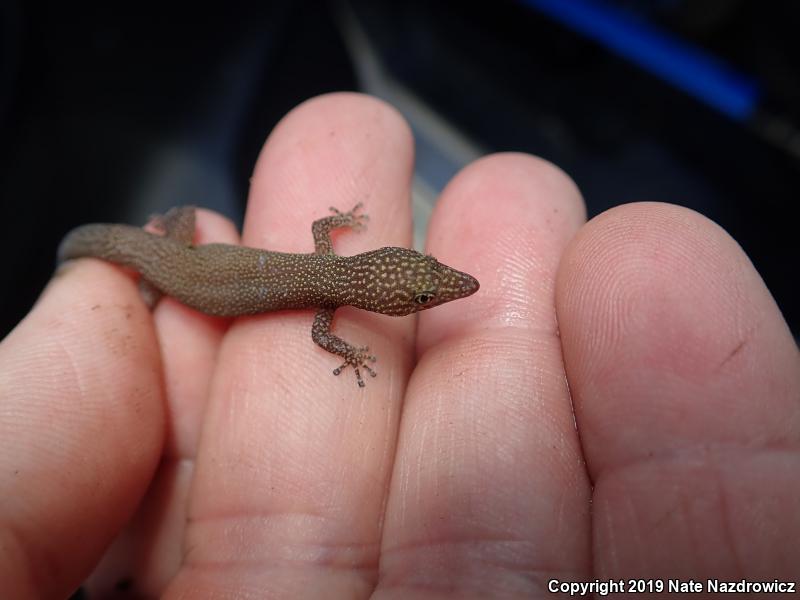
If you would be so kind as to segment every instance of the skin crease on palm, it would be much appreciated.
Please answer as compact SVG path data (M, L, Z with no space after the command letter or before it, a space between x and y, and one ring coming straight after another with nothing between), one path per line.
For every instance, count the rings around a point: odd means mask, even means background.
M289 311L230 320L207 317L166 299L150 314L140 299L131 273L94 259L76 260L58 273L29 314L0 345L0 589L13 598L62 598L80 585L104 598L119 590L143 597L188 598L512 598L547 594L547 582L640 578L796 579L800 555L800 355L777 306L741 248L722 229L698 213L666 203L620 205L586 223L582 197L567 175L543 160L515 153L482 158L459 173L442 194L430 224L426 251L481 280L479 294L413 317L393 318L345 308L336 313L336 332L365 341L381 359L381 372L364 390L330 374L337 360L309 340L312 311ZM347 255L386 245L409 246L412 140L407 126L393 108L355 93L310 99L285 117L268 139L255 167L242 239L227 220L203 210L199 215L197 243L226 242L293 252L311 252L310 223L333 206L369 205L368 230L334 234L336 252Z

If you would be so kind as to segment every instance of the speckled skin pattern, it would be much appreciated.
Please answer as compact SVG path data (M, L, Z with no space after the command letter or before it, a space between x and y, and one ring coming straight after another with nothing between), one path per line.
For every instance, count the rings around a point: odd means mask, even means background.
M241 316L283 309L318 308L312 329L312 339L323 348L343 358L345 362L333 372L337 375L349 365L354 368L359 386L364 386L360 368L374 377L377 373L366 363L375 361L367 347L356 347L333 334L331 328L335 308L347 305L392 316L406 315L471 295L479 289L479 282L473 277L442 264L432 257L405 248L387 247L353 256L334 255L329 232L338 227L362 228L368 217L358 213L360 204L345 214L332 207L333 215L316 221L311 225L316 248L314 254L292 254L224 244L192 245L195 220L195 207L177 207L152 222L160 235L132 226L109 224L89 224L74 229L63 239L58 252L59 261L82 257L98 257L133 269L141 273L140 286L144 299L152 307L164 293L204 313L221 316Z

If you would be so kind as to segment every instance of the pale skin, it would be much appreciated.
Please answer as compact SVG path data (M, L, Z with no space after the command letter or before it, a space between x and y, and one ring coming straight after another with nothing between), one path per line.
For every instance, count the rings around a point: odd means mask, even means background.
M583 200L568 176L540 159L515 153L485 157L461 172L444 191L430 223L427 252L481 281L479 294L411 317L393 318L347 308L336 311L336 331L364 340L381 359L381 374L361 390L348 378L329 376L337 361L307 339L314 311L287 311L231 320L207 317L166 298L150 314L130 273L102 261L81 258L55 277L29 315L0 345L0 587L15 598L62 598L81 584L102 596L115 588L147 597L505 598L547 595L547 581L642 577L764 579L796 577L800 556L800 359L794 340L762 281L738 245L722 229L691 210L655 203L620 206L586 223ZM335 232L336 253L349 254L381 246L409 246L412 142L408 128L394 110L371 98L343 93L311 100L290 113L270 136L255 167L243 235L221 216L200 211L197 242L237 243L292 252L312 251L309 223L333 206L369 203L370 225L364 232Z

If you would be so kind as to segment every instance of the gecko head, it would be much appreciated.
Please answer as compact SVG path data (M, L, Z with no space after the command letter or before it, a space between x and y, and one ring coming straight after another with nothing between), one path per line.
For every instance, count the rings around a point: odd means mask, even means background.
M479 289L479 283L474 277L442 264L433 257L405 248L387 247L357 256L353 270L354 294L356 301L350 303L355 306L388 315L401 316L427 309L473 294Z

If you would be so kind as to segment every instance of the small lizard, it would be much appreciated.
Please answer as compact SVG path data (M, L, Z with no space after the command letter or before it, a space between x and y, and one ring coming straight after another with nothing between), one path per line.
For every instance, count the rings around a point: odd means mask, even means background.
M333 371L336 376L348 365L353 366L359 387L364 387L361 367L374 377L376 373L366 362L376 362L366 346L356 347L333 334L331 328L335 308L347 305L387 315L402 316L471 295L480 288L477 279L440 263L434 258L406 248L386 247L352 256L340 256L333 253L330 231L342 227L362 229L368 216L359 213L360 203L346 213L331 207L333 215L314 221L312 227L316 252L309 254L276 252L228 244L193 245L195 226L195 208L191 206L173 208L164 215L155 217L152 223L159 235L134 226L111 224L88 224L73 229L61 242L58 252L59 262L80 257L96 257L134 269L142 275L139 284L144 299L152 308L163 293L206 314L231 317L285 309L317 308L312 330L312 340L326 350L343 358L345 362Z

